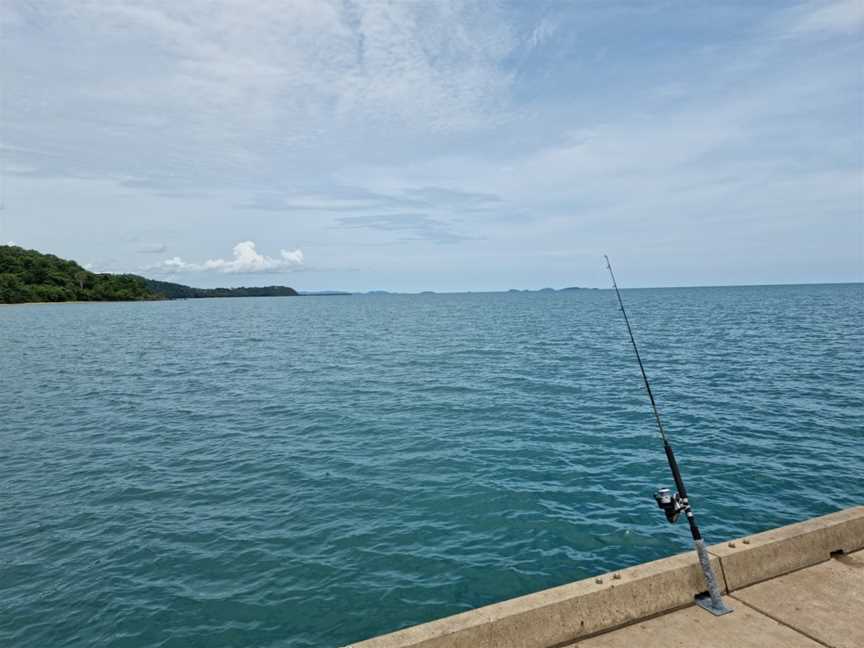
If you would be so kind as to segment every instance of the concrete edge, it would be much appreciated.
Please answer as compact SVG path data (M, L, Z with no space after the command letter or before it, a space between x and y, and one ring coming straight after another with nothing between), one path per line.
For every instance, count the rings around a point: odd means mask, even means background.
M833 552L840 551L848 553L864 548L864 506L858 506L802 522L771 530L708 547L709 554L720 559L729 590L733 591L772 578L828 560Z
M600 631L691 604L694 596L705 588L695 552L687 552L663 559L578 581L409 628L354 644L347 648L498 648L513 646L524 648L544 648L565 644ZM719 561L713 558L713 565L724 588Z
M705 583L693 551L556 587L352 644L345 648L549 648L568 644L577 640L692 604L694 595L705 590ZM788 526L709 547L712 563L721 587L727 592L826 560L837 550L849 552L864 548L864 505Z

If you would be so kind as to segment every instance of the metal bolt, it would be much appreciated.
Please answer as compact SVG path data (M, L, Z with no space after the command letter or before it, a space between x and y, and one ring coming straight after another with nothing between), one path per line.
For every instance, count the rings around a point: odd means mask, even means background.
M741 542L743 542L743 544L748 545L750 544L750 540L749 539L745 539Z
M736 546L735 542L729 542L728 545L731 548L735 548Z
M619 580L621 579L621 575L617 573L613 575L613 579L615 580Z
M603 579L601 578L596 578L595 581L596 584L603 584Z

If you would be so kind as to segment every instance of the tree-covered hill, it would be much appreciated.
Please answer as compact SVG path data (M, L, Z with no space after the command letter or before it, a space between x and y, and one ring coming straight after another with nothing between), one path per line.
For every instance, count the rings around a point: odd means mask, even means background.
M299 294L292 287L280 286L225 288L203 289L179 284L143 278L145 285L151 290L169 299L190 298L235 297L282 296L296 296Z
M15 246L0 246L0 303L52 302L75 301L120 301L216 297L275 296L296 296L297 292L292 288L283 286L201 289L173 283L158 281L130 274L111 274L90 272L75 262Z
M132 275L99 274L88 271L75 262L15 246L0 246L0 303L83 301L110 301L158 299L162 297L147 287L143 278Z

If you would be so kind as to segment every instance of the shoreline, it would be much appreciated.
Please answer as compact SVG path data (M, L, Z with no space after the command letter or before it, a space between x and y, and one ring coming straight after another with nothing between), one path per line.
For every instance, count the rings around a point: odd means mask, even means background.
M0 307L24 306L35 305L50 305L73 304L99 304L122 303L146 303L151 302L176 301L168 299L149 299L147 300L100 300L60 301L19 302L9 303L0 303Z

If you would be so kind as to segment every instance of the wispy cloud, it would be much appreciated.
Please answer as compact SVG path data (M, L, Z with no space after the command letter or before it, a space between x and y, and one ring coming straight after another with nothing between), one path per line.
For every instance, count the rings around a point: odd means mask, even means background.
M436 2L349 2L342 0L258 0L244 4L227 0L187 0L179 4L168 0L81 2L74 0L13 0L2 7L9 100L6 131L13 147L37 144L48 153L30 158L39 175L136 175L124 184L156 190L215 184L233 174L236 181L251 166L259 167L276 153L303 159L338 142L341 150L362 150L375 140L388 145L395 128L406 133L444 135L491 128L509 115L506 107L513 76L501 64L518 43L498 3L455 0ZM53 83L43 82L48 61L56 75ZM189 165L196 156L209 159L207 165ZM37 88L28 81L36 76L43 79Z
M530 32L527 37L527 49L530 50L540 47L554 36L559 27L557 22L547 16L542 18Z
M428 208L435 207L458 210L475 210L492 209L498 207L502 201L498 194L486 192L476 192L446 187L428 186L404 189L404 195Z
M143 254L161 254L167 252L167 245L164 243L144 243L139 245L136 251Z
M477 211L496 208L501 202L500 196L492 193L467 191L460 189L441 187L425 186L423 187L408 187L396 192L377 192L355 187L332 187L327 190L304 192L273 192L258 194L252 200L236 205L240 209L254 209L268 211L288 211L331 212L373 210L438 209L449 209L465 211Z
M210 259L227 242L297 240L315 260L315 270L339 268L332 281L360 290L366 285L437 285L448 272L453 287L511 282L572 283L572 273L593 273L594 263L554 265L550 251L628 246L645 270L644 283L674 282L683 270L691 281L842 280L860 276L860 234L862 122L861 111L864 5L860 0L706 3L632 2L531 3L518 0L423 0L419 1L285 0L8 0L0 4L6 109L1 147L9 187L4 236L80 259L98 259L102 249L115 250L127 270L161 258L160 271L205 273L195 281L227 282L222 273L309 270L292 251L247 251ZM804 259L824 274L789 274ZM739 261L744 255L760 264L750 276ZM486 279L480 278L478 259L488 259ZM111 245L128 231L141 238Z
M808 3L790 10L784 18L785 27L791 34L805 34L820 33L824 34L841 33L852 34L864 29L864 2L860 0L835 0L812 2Z
M466 236L455 232L448 223L431 217L427 215L409 214L389 214L387 215L371 215L342 217L337 219L338 225L348 228L360 228L390 232L403 233L399 240L421 240L441 244L449 244L469 240L474 237Z
M201 263L189 263L178 257L167 259L157 264L147 267L146 270L168 274L195 272L213 272L233 274L278 273L291 272L301 269L304 264L304 256L302 250L281 250L278 257L270 257L257 252L255 243L251 241L244 241L235 245L233 249L233 257L229 259L211 259Z

